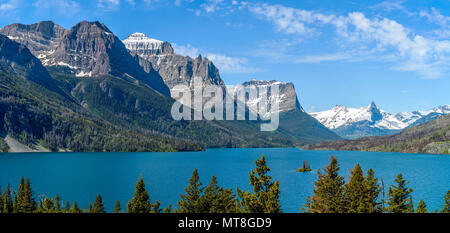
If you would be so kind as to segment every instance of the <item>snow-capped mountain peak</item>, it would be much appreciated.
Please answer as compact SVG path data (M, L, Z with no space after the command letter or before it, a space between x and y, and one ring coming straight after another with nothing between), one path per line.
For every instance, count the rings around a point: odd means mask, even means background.
M147 37L144 33L136 32L127 37L123 42L125 46L129 51L137 54L140 56L158 55L169 54L173 54L173 49L170 44L170 43Z
M395 114L390 113L378 108L374 102L365 107L357 108L349 108L345 106L337 105L329 110L310 113L311 115L328 128L335 131L340 131L345 128L346 134L354 128L354 131L362 131L361 128L364 127L364 132L368 133L361 136L370 136L369 129L376 131L377 135L384 134L379 132L396 132L412 125L425 122L433 119L439 116L450 113L450 105L440 106L427 111L423 111L403 112ZM345 137L347 135L340 135Z

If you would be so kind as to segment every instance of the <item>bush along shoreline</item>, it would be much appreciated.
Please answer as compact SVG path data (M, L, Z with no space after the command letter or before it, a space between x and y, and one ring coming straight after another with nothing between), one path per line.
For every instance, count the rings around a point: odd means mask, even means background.
M450 213L450 189L444 194L442 209L428 210L425 202L421 199L416 207L413 203L412 198L413 189L408 187L409 182L399 173L393 184L386 190L382 181L375 177L375 172L370 168L365 175L360 165L356 164L350 171L347 183L343 176L339 175L339 164L335 157L331 155L329 164L317 172L318 177L311 197L308 197L304 205L298 209L302 213ZM188 181L188 185L174 208L170 204L163 209L159 201L152 202L149 195L142 177L136 182L134 195L123 208L118 200L115 204L113 213L281 213L280 193L279 182L272 179L269 174L270 170L266 163L265 155L255 161L256 168L251 170L249 174L250 185L253 187L252 191L226 189L218 186L217 177L212 176L209 184L205 186L200 180L197 168L193 172L192 176ZM0 213L4 214L11 213L69 213L77 214L86 213L106 213L101 195L97 196L93 203L90 203L87 209L79 207L77 202L64 202L58 194L53 198L41 196L37 200L32 189L30 180L22 177L17 191L12 190L8 183L2 194L0 189Z

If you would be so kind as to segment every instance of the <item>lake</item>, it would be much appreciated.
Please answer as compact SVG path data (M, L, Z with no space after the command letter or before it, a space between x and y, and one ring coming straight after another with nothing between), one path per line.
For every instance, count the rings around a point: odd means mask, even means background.
M228 188L251 190L248 174L251 168L255 168L254 161L264 153L271 171L270 175L280 182L282 208L284 212L298 212L300 207L304 204L307 197L311 195L317 175L317 169L328 165L330 155L335 155L341 167L341 174L348 178L349 171L356 163L360 163L365 172L370 168L374 169L376 176L383 179L386 187L386 192L397 174L401 173L410 182L409 187L414 189L413 195L415 207L422 198L430 211L442 207L444 193L450 189L450 155L440 155L337 151L304 151L294 148L258 148L256 149L209 149L204 152L148 153L0 153L0 185L3 192L8 181L16 191L21 176L30 178L35 196L44 194L51 197L58 193L64 200L76 201L80 207L87 209L89 203L94 201L97 194L101 194L107 211L112 211L116 200L120 200L123 211L134 192L134 185L142 174L152 201L159 200L164 207L171 203L174 207L183 192L194 169L198 168L201 181L205 186L209 183L212 175L217 176L219 184ZM310 163L313 173L298 173L294 170L299 167L304 159Z

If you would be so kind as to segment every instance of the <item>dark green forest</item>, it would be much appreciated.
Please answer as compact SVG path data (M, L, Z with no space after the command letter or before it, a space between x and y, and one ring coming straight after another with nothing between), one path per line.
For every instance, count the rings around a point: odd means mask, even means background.
M408 181L399 173L393 183L386 191L383 184L375 177L375 173L371 168L365 174L358 163L350 171L347 181L339 173L340 168L337 159L331 155L329 164L317 172L318 177L312 196L307 198L304 205L299 208L299 212L306 213L450 213L450 189L443 197L443 204L440 210L428 210L424 201L420 200L416 208L412 201L413 190L408 187ZM269 175L270 169L267 165L265 155L260 158L255 161L255 168L249 172L249 181L253 189L249 191L239 189L235 191L218 186L217 177L212 176L209 184L203 185L200 179L197 169L195 169L185 189L185 193L180 194L180 199L175 206L169 205L163 209L160 202L156 200L151 200L142 177L136 182L134 196L124 205L117 201L114 207L113 213L282 213L280 198L279 182L275 180ZM9 184L0 196L0 213L107 213L100 194L96 198L87 208L79 206L76 202L63 201L59 194L52 198L41 196L37 199L33 192L30 180L21 177L17 191L12 190Z

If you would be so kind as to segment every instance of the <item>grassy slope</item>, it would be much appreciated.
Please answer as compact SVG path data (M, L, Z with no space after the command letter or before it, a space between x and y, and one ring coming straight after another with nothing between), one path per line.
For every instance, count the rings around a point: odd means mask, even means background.
M448 154L448 148L450 144L450 115L446 115L426 123L406 129L398 134L386 136L361 138L356 140L348 140L332 142L325 142L305 147L304 149L315 149L338 150L350 150L373 151L393 152L416 153L429 153Z

